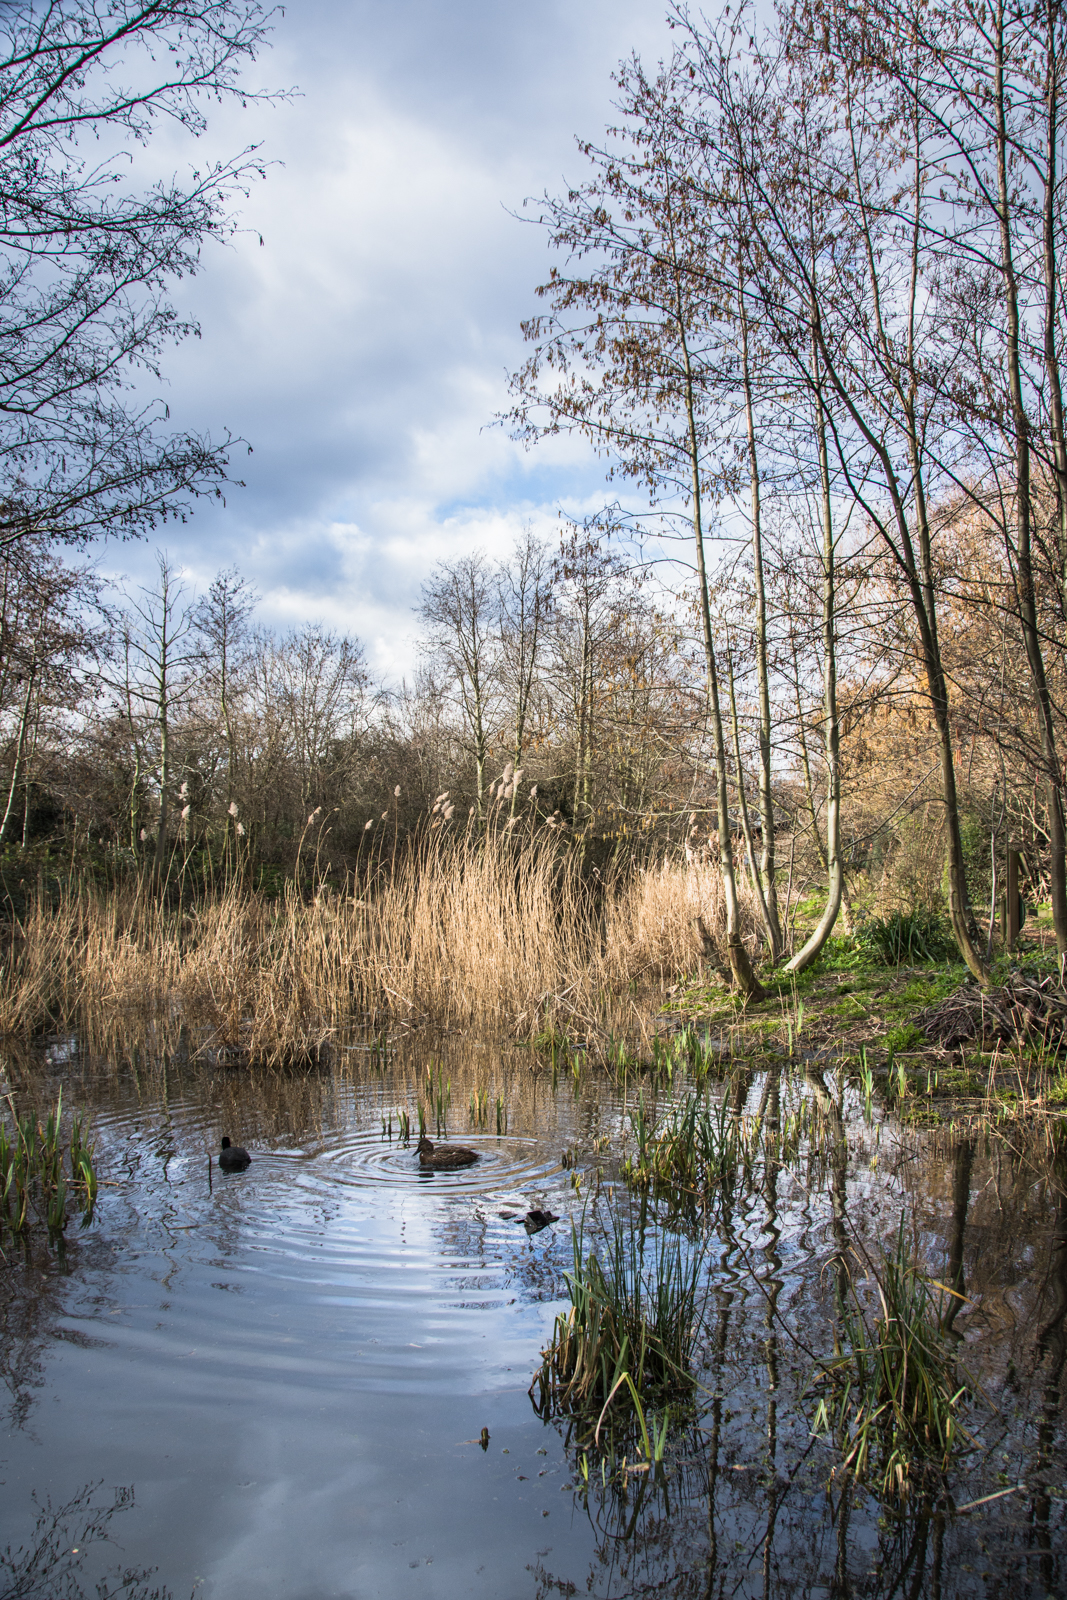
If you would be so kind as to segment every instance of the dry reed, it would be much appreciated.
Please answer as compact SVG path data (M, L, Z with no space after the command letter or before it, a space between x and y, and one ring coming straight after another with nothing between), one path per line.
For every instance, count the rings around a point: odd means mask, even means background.
M714 935L725 927L721 882L711 869L668 863L599 885L583 880L576 854L549 837L513 841L493 834L450 844L425 840L408 849L362 893L302 896L294 885L276 902L236 885L190 909L176 912L134 885L108 892L88 883L68 890L56 906L41 901L12 929L0 992L0 1031L20 1035L45 1026L69 1026L103 1042L112 1029L139 1021L207 1028L216 1045L271 1060L312 1049L355 1020L421 1019L443 1025L512 1026L529 1030L599 1013L603 1000L632 986L660 982L695 967L699 958L690 922L698 912ZM746 904L746 932L755 939L753 909Z

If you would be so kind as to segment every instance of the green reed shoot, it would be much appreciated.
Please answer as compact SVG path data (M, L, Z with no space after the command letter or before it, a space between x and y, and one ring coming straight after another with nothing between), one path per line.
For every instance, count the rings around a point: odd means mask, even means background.
M410 1138L410 1117L406 1109L400 1109L395 1112L397 1120L397 1138L402 1142L407 1142ZM383 1116L382 1121L383 1137L391 1141L393 1136L393 1119L394 1113L391 1109L387 1116Z
M695 1028L690 1024L677 1034L674 1041L674 1049L679 1061L685 1064L692 1075L698 1079L706 1075L717 1062L717 1056L711 1036L706 1033L699 1037Z
M431 1063L427 1073L427 1090L428 1098L433 1109L437 1135L447 1132L447 1117L451 1102L451 1078L445 1079L443 1066L438 1064L436 1068Z
M646 1192L702 1198L733 1175L747 1159L748 1147L744 1129L723 1100L712 1101L700 1091L669 1107L659 1120L651 1123L646 1115L643 1093L630 1121L637 1146L636 1154L623 1165L623 1176L631 1187Z
M496 1099L496 1130L498 1135L506 1134L508 1125L508 1114L503 1095L501 1092Z
M910 1256L902 1217L893 1251L885 1251L878 1269L871 1264L879 1310L872 1316L851 1279L840 1306L834 1358L824 1364L807 1391L818 1396L812 1431L837 1440L845 1468L859 1481L870 1481L886 1498L905 1499L915 1484L946 1471L954 1457L972 1441L959 1419L960 1406L970 1387L957 1368L953 1343L943 1332L944 1296L956 1293L928 1279Z
M657 1464L663 1461L671 1408L666 1407L662 1415L660 1428L656 1429L654 1413L650 1411L646 1414L637 1388L628 1372L623 1372L605 1403L600 1415L594 1437L598 1444L600 1427L616 1392L626 1383L641 1433L643 1457L648 1464ZM650 1421L652 1425L651 1438L648 1425Z
M786 1035L787 1054L791 1057L795 1054L803 1028L805 1011L804 1002L800 999L795 978L793 978L790 987L790 1002L788 1011L782 998L782 1020Z
M874 1087L873 1069L868 1065L866 1048L863 1047L861 1054L860 1081L864 1096L864 1117L867 1124L872 1123L872 1107Z
M45 1224L53 1235L62 1233L68 1219L68 1203L81 1212L83 1227L91 1222L97 1195L98 1184L93 1162L93 1149L83 1116L73 1116L68 1146L64 1146L62 1131L62 1093L44 1123L27 1113L18 1118L13 1128L0 1123L0 1232L5 1226L15 1234L26 1231L34 1217Z
M483 1127L488 1125L489 1105L489 1088L481 1089L476 1087L471 1094L469 1108L469 1119L472 1125Z
M565 1275L572 1307L556 1317L552 1338L529 1390L541 1415L579 1412L596 1407L602 1418L610 1403L630 1406L644 1395L686 1392L693 1388L692 1362L701 1322L701 1265L699 1251L687 1249L679 1235L657 1232L650 1235L614 1212L611 1231L597 1251L585 1255L583 1232L576 1229L573 1236L573 1268ZM649 1438L642 1413L640 1418L645 1441Z

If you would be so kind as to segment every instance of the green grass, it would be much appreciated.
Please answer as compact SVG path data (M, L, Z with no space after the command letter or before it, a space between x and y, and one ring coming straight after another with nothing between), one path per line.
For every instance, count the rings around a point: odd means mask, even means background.
M701 1256L678 1235L656 1229L649 1232L613 1210L610 1233L586 1256L583 1229L573 1231L573 1267L566 1275L571 1310L556 1317L552 1337L529 1391L541 1415L602 1412L611 1404L618 1410L635 1410L644 1431L644 1403L691 1392L696 1382L691 1367L703 1317Z
M921 1029L912 1023L903 1023L889 1030L883 1040L886 1049L895 1053L912 1051L926 1048L929 1042Z
M951 932L940 913L919 909L904 912L898 911L884 917L870 917L863 921L852 936L854 949L867 954L872 961L882 965L900 965L958 959L958 948Z
M81 1213L83 1227L91 1223L97 1194L97 1179L93 1162L93 1148L83 1116L73 1115L66 1145L62 1136L62 1093L55 1107L43 1123L34 1115L24 1114L11 1127L0 1123L0 1234L5 1227L15 1235L25 1233L35 1222L47 1227L52 1236L63 1235L70 1208Z
M957 1367L954 1344L943 1332L946 1311L954 1291L927 1278L909 1252L903 1215L895 1241L878 1263L867 1262L874 1284L876 1306L869 1307L850 1276L840 1299L834 1358L824 1362L806 1392L818 1398L811 1431L837 1443L843 1469L891 1500L901 1500L942 1473L971 1442L959 1416L962 1404L969 1392L969 1382Z
M712 1191L733 1176L746 1159L746 1142L740 1120L731 1113L724 1098L713 1100L698 1090L667 1109L657 1120L647 1117L644 1096L640 1095L637 1109L631 1115L631 1129L636 1141L636 1152L623 1165L623 1177L636 1190L670 1199L674 1204L706 1200Z

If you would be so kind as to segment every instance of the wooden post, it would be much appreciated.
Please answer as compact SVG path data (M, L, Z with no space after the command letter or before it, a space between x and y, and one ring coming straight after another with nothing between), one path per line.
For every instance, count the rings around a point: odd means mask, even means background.
M1019 851L1009 848L1007 854L1007 876L1005 934L1006 948L1013 948L1018 938L1020 929L1019 865L1020 858Z

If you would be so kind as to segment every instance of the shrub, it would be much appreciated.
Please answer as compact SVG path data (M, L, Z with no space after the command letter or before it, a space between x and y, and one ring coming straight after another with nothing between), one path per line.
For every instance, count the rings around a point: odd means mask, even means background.
M940 913L924 909L914 909L910 911L896 911L888 916L869 918L858 927L854 936L854 946L870 959L884 965L949 960L958 956L955 940Z

